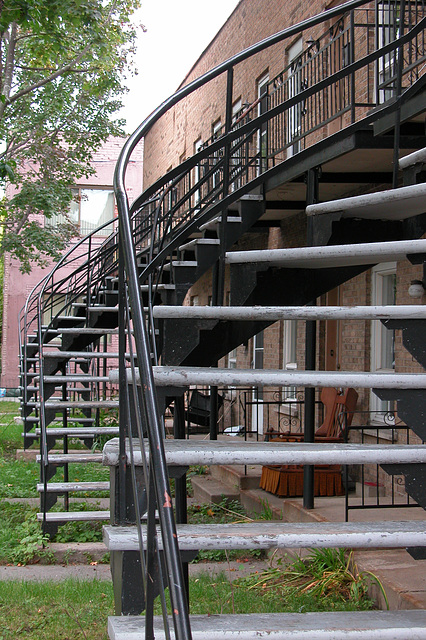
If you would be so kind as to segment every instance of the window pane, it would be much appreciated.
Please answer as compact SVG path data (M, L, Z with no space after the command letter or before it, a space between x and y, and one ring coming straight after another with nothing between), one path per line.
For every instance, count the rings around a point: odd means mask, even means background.
M86 235L100 226L109 220L112 220L114 213L114 196L112 191L101 190L97 189L81 189L80 214L80 231L81 235ZM108 235L113 231L112 224L104 228L99 235Z

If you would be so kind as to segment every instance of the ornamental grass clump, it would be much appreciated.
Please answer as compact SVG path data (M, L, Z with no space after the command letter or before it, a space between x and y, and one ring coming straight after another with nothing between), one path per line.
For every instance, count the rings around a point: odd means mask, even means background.
M302 610L320 610L326 608L358 610L374 608L374 603L368 596L369 579L377 584L388 606L387 598L383 586L375 575L367 571L359 571L354 559L353 551L334 549L316 549L303 558L299 556L290 562L279 559L276 565L259 574L250 576L242 581L248 589L255 590L267 597L279 598L285 602L293 602L297 596L304 595L309 599L309 609L304 606Z

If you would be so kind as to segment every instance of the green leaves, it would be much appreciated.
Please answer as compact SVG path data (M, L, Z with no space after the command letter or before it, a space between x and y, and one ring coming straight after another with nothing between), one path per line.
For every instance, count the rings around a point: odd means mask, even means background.
M0 180L6 188L6 199L0 211L0 255L8 250L21 261L22 271L30 271L32 261L42 265L49 256L55 259L77 231L67 216L71 199L71 188L83 177L89 177L93 172L91 161L95 152L108 137L120 135L122 123L114 119L114 115L121 105L121 97L126 90L121 76L131 62L135 33L130 21L131 15L139 5L139 0L51 0L44 4L36 0L5 0L0 9L1 64L0 93ZM63 221L59 227L45 224L45 220L54 220L59 213Z

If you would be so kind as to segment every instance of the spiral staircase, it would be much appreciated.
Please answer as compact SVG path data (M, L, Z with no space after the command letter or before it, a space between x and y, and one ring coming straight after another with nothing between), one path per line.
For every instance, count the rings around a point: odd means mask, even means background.
M402 16L392 36L384 46L358 52L357 30L376 29L375 12L360 0L327 11L245 50L180 90L153 113L127 141L116 168L115 191L119 213L118 228L102 245L96 245L93 233L82 240L32 292L21 315L21 379L25 445L40 442L40 519L46 532L53 533L59 524L71 520L109 520L104 537L110 552L117 616L109 619L109 635L114 640L145 638L294 638L426 638L426 611L413 611L225 616L189 616L186 592L187 564L202 548L404 547L423 558L426 536L423 522L390 522L292 524L283 522L195 527L186 523L185 473L190 464L305 464L306 491L313 483L313 464L381 464L387 473L404 475L407 493L425 509L425 374L315 371L315 346L306 360L306 371L222 369L217 364L226 354L278 320L305 319L312 338L316 321L330 319L380 321L391 330L401 329L405 347L422 367L426 365L424 347L425 308L421 305L376 307L315 307L315 299L381 262L406 260L424 266L426 251L426 180L424 3L387 3L388 9ZM213 428L210 441L184 440L183 392L193 385L208 385L213 399L217 386L304 386L307 418L304 443L218 442ZM227 77L226 124L200 151L151 185L130 207L124 186L125 172L133 150L166 111L223 74ZM300 55L305 68L351 33L349 63L322 75L295 96L286 87L286 70L271 82L265 110L249 105L235 118L232 113L233 70L243 61L294 35L327 26L332 19L339 25L331 41L320 38ZM396 401L398 414L417 436L419 444L392 446L314 443L313 390L331 386L373 390L382 399ZM250 231L277 219L284 210L288 216L305 210L306 246L271 250L241 250L241 239ZM393 61L392 74L365 101L356 92L358 74L368 70L374 74L384 59ZM109 511L71 511L69 497L110 490ZM74 462L109 465L110 482L85 483L71 477ZM202 277L211 272L212 307L182 306L186 293ZM99 411L119 409L119 427L106 427L98 422ZM278 135L297 111L301 121L297 139ZM170 405L174 407L174 440L165 439L163 416ZM324 95L331 111L315 122L307 118ZM334 119L345 126L321 139L314 133ZM90 450L98 437L110 437L102 454ZM224 307L224 279L230 269L230 304ZM153 617L153 603L159 596L164 616ZM168 586L173 614L167 616L164 591ZM86 451L70 451L73 439L87 446ZM257 150L255 140L264 134L268 144ZM169 478L175 478L175 499L171 498ZM343 198L349 183L356 196Z

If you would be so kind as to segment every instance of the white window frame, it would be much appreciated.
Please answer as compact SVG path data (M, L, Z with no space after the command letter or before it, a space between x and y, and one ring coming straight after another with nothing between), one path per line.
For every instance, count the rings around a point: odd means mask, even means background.
M267 126L266 124L259 127L257 135L257 153L258 155L257 172L259 176L265 169L264 163L267 162L267 158L262 155L265 142L267 146ZM269 73L265 73L257 82L257 87L258 109L257 107L258 116L262 115L263 111L263 98L267 95L264 90L269 82Z
M396 262L389 262L380 264L373 268L371 273L372 283L372 294L371 305L395 304L395 301L391 302L386 299L386 292L384 286L384 278L391 276L396 276L396 270L397 266ZM382 354L383 340L385 333L389 331L380 321L372 321L371 330L371 372L377 372L394 373L395 369L384 366ZM382 424L385 422L384 418L387 411L393 411L392 403L388 401L382 401L371 390L370 400L371 422ZM389 420L386 418L386 423L389 424Z

